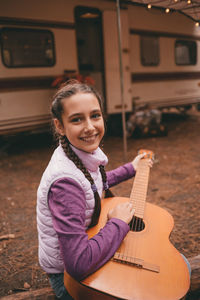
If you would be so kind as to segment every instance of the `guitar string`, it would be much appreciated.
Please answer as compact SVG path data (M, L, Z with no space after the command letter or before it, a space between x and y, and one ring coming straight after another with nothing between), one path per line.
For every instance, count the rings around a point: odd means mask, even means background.
M136 211L136 224L135 228L136 232L141 229L138 227L140 226L140 222L142 222L141 215L143 218L144 212L144 201L146 200L146 196L144 192L145 189L144 184L145 186L148 178L148 176L146 176L147 166L147 161L146 159L141 161L141 167L140 165L139 175L137 179L138 180L137 191L138 195L136 198L136 209L137 207L138 211ZM135 258L140 258L140 250L138 238L134 248L134 252L133 254ZM140 190L142 189L142 186L144 190ZM139 205L140 203L141 205L141 206ZM142 205L142 209L141 207ZM133 242L135 242L134 240Z
M144 203L143 203L141 208L141 206L139 206L139 213L137 210L137 202L145 202L146 198L147 184L149 172L149 167L146 159L141 161L138 168L138 174L135 179L133 188L130 197L130 202L134 202L134 197L136 198L135 202L136 211L132 221L130 230L133 231L142 231L144 226L143 218L137 216L137 212L141 217L141 213L143 216L144 212ZM138 253L139 248L135 243L133 248L133 243L137 242L133 240L131 235L128 235L124 244L124 246L122 243L121 252L120 250L121 257L128 261L130 257L134 257L135 258L139 257ZM141 181L146 181L145 188L144 186L144 190L142 193L138 192L136 187L135 189L135 185L137 188L137 182L138 184L138 190L142 189L141 188ZM134 252L131 250L135 250ZM142 209L142 214L141 212Z
M132 223L131 224L131 230L134 231L139 231L143 229L143 220L140 218L136 216L135 216ZM122 253L122 257L124 256L124 259L128 259L128 257L131 257L130 249L132 249L131 245L133 244L131 243L135 241L132 241L132 238L129 238L126 244L126 245L124 253L123 255L123 251ZM139 192L139 197L141 197L141 195ZM144 170L141 171L144 172ZM132 192L131 196L133 194ZM137 255L133 256L136 257L136 256ZM142 195L143 197L143 194ZM136 206L137 208L137 205ZM137 212L136 213L137 215ZM137 250L137 247L136 248Z
M131 242L130 233L128 237L127 236L124 243L121 244L125 246L123 247L122 252L122 258L124 258L124 260L128 259L128 256L131 256L130 250L131 248ZM135 226L135 219L134 216L131 222L131 226L130 230L133 231ZM134 187L133 187L130 198L130 202L133 202L132 198Z
M139 210L138 205L139 202L140 204L141 196L140 192L141 188L141 184L140 180L141 174L143 170L143 167L144 161L140 161L140 163L138 173L138 178L137 176L135 184L137 184L137 180L138 181L138 185L136 185L135 204L136 209L135 214L136 219L135 222L135 230L137 233L138 223L138 217L139 211L136 211ZM137 241L136 239L133 249L134 249L133 256L135 258L137 258L139 254L138 253L139 249ZM133 194L133 202L134 200L134 192Z

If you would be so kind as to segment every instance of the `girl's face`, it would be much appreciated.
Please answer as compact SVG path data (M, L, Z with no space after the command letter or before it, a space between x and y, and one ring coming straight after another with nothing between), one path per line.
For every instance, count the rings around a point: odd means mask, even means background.
M104 122L100 106L98 101L94 94L88 93L79 93L67 98L62 100L63 104L64 113L62 114L62 118L63 124L60 123L59 120L55 119L55 125L58 131L62 135L66 135L70 143L77 148L86 152L92 152L98 148L100 142L104 135Z

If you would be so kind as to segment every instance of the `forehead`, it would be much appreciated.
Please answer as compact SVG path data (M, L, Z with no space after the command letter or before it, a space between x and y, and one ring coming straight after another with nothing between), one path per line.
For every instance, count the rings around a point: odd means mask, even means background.
M63 103L64 113L70 114L79 113L86 113L95 110L101 110L101 108L99 102L97 98L94 94L90 93L78 93L76 94L71 96L67 98L63 99Z

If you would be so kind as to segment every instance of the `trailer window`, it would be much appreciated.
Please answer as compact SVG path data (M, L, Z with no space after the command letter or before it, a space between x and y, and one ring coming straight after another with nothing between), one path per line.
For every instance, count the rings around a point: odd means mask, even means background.
M158 66L159 64L160 59L159 48L159 39L158 37L148 36L140 36L140 52L141 62L143 66Z
M177 40L175 42L175 63L178 65L195 65L197 62L197 46L195 41Z
M55 65L55 59L54 40L52 32L48 30L23 29L17 28L3 28L1 31L1 53L3 62L5 66L10 68L15 67L47 67Z

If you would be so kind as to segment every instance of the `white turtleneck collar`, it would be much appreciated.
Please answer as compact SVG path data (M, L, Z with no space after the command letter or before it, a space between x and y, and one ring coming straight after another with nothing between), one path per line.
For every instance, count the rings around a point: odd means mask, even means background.
M90 153L80 150L70 144L70 145L73 150L78 156L80 158L84 165L88 170L93 172L101 165L105 166L108 162L108 158L107 157L102 150L98 147L94 152Z

